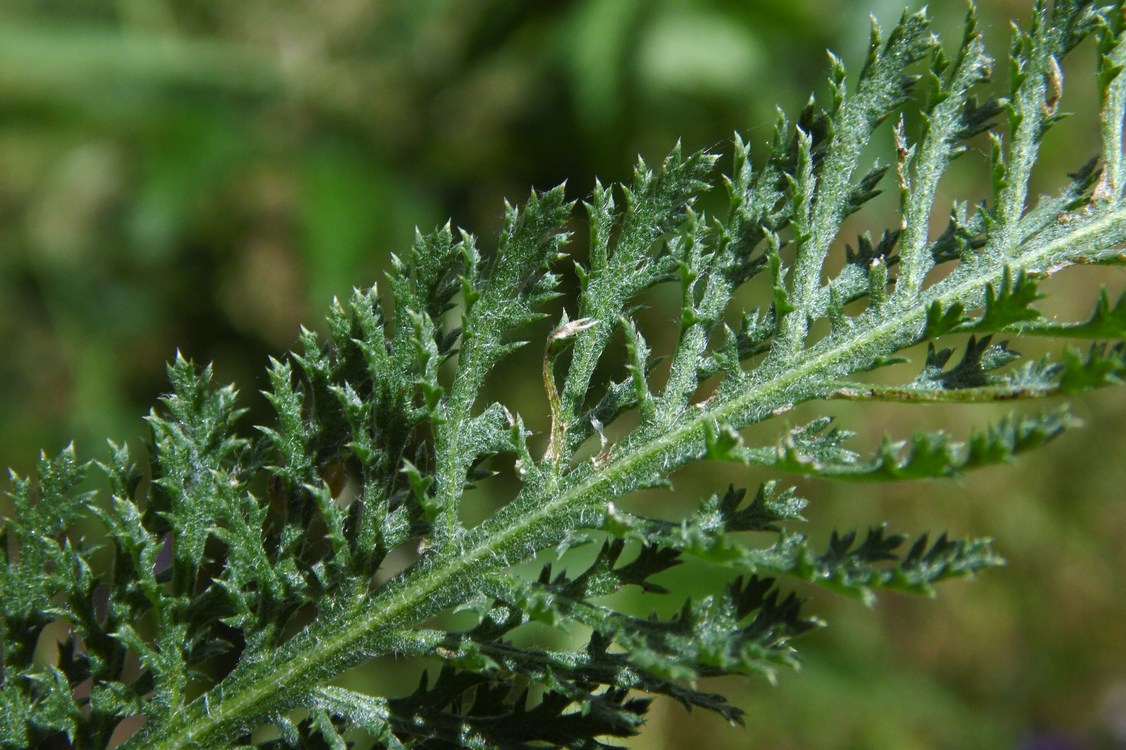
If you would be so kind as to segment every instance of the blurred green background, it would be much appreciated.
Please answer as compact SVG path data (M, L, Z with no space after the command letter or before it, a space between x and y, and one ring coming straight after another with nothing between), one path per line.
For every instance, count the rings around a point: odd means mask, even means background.
M246 426L268 419L260 397L266 356L290 349L302 324L317 328L331 299L381 278L391 252L447 218L488 238L500 223L502 202L567 179L572 197L583 198L597 173L604 181L626 178L638 152L656 161L681 137L687 148L724 147L737 128L759 149L770 135L776 104L793 113L822 82L827 47L858 68L867 39L869 13L891 25L903 0L476 0L238 0L6 0L0 4L0 462L26 473L41 447L54 452L74 438L84 456L100 456L105 438L138 440L145 432L141 418L165 386L163 367L178 348L197 361L214 361L220 378L238 383L252 412ZM873 608L816 594L810 607L831 626L802 640L805 668L772 688L764 682L725 680L715 685L748 711L746 729L731 729L714 717L658 702L637 748L1126 748L1126 467L1123 392L1106 392L1076 405L1088 426L1033 457L954 482L884 486L834 486L794 480L810 499L810 534L891 519L894 528L995 536L1010 565L972 583L950 583L936 602L888 596ZM1081 114L1048 135L1041 189L1053 189L1095 151L1089 44L1069 65L1065 107ZM964 433L1000 411L886 408L834 409L866 438L944 424ZM1052 311L1082 317L1099 282L1121 289L1120 270L1053 281ZM1031 2L984 1L979 13L992 51L1006 50L1009 17L1026 18ZM962 199L985 195L980 153L958 163L942 187ZM535 366L527 383L504 384L532 417L544 409ZM961 3L942 3L936 23L952 42L960 36ZM677 488L691 499L714 488L715 470L684 477ZM857 219L857 230L883 228L875 214ZM751 485L760 478L730 473L730 481Z

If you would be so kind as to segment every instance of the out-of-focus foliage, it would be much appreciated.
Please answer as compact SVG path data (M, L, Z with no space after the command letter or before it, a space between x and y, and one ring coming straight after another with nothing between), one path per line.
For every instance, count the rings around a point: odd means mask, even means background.
M899 2L742 2L738 0L480 0L336 0L320 3L13 0L0 6L0 461L28 471L40 446L60 447L75 436L88 456L106 435L132 439L144 430L137 418L165 385L164 364L177 346L250 392L261 386L265 356L291 347L301 322L317 322L328 300L375 279L391 251L409 245L413 223L428 229L446 217L484 233L500 224L499 199L567 178L584 191L594 176L622 178L634 151L656 156L679 136L691 148L712 145L741 129L758 149L767 141L775 103L793 111L821 75L825 46L855 60L868 11L889 22L902 8ZM1085 499L1119 493L1126 469L1094 460L1092 447L1123 446L1116 433L1121 394L1086 402L1088 429L1056 445L1060 466L1022 462L1022 485L1005 480L1006 503L987 476L962 485L833 488L834 504L866 506L866 515L1003 537L1011 566L934 604L883 599L884 631L873 630L870 613L825 601L836 627L806 639L806 674L772 691L755 684L740 701L763 746L782 748L883 747L1005 747L1028 735L1110 736L1115 717L1126 714L1126 640L1105 622L1126 622L1126 509ZM1093 155L1093 143L1064 122L1044 148L1045 171L1060 172ZM668 727L668 748L696 743L709 718L660 705L649 721ZM1027 2L991 2L980 8L986 38L1003 45L1009 18L1027 15ZM1086 77L1073 76L1062 107L1081 111ZM901 416L890 406L869 426L875 435ZM744 746L742 735L722 733L713 746ZM947 629L934 607L950 607L959 626ZM939 26L964 9L937 7ZM815 500L828 495L812 484L801 491ZM966 195L975 188L956 183L941 188Z

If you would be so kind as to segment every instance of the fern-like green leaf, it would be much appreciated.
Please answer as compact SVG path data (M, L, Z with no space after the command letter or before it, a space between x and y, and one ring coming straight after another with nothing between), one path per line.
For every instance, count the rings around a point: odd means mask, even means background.
M1000 564L989 540L892 532L876 519L820 542L796 531L806 502L774 480L749 495L732 487L669 518L636 509L631 492L668 485L678 468L701 461L726 461L811 477L872 481L944 478L1015 459L1076 424L1064 407L1009 417L963 438L932 430L864 449L855 435L824 416L797 428L782 423L795 405L830 401L989 402L1074 394L1126 379L1126 301L1099 295L1086 321L1057 323L1041 312L1042 280L1071 266L1121 264L1126 237L1123 132L1126 54L1122 6L1064 0L1036 6L1027 29L1014 28L1003 95L987 89L993 70L971 9L960 44L944 48L924 14L907 14L887 33L876 27L853 85L840 58L832 57L827 103L812 101L793 122L781 115L763 160L737 135L729 177L717 176L718 155L674 150L658 165L640 161L628 185L595 185L577 213L562 186L507 207L495 251L447 225L418 238L393 265L385 290L358 290L331 309L325 337L304 330L297 351L270 362L264 394L277 418L255 430L241 424L238 394L183 357L169 366L170 392L150 415L151 442L142 457L116 445L100 468L109 492L95 492L73 447L39 462L34 479L12 477L0 573L0 746L105 747L124 721L143 723L124 747L157 749L237 746L346 748L360 731L384 748L594 748L638 732L653 694L740 720L741 710L696 684L700 678L731 674L775 676L797 662L795 639L819 623L792 588L797 582L871 600L882 589L930 594L938 583ZM1102 151L1057 195L1029 202L1029 179L1045 132L1059 120L1063 58L1091 35L1096 37ZM531 425L484 385L507 355L540 335L533 323L551 313L559 322L543 342L542 381L549 420ZM442 664L407 695L367 695L335 684L343 672L379 657L428 658ZM968 140L987 131L992 197L974 209L940 204L938 185L950 161L973 154ZM843 237L843 223L895 179L900 211L878 239ZM469 488L511 463L515 493L485 521L468 525ZM663 284L673 291L680 312L670 346L638 317L639 296ZM710 594L677 592L664 573L686 562L712 567L725 583ZM1022 361L1018 343L1029 336L1096 340L1034 361ZM528 645L531 626L584 634L572 647ZM735 307L746 284L761 274L766 296L751 310ZM585 221L590 253L569 263L571 232ZM36 654L49 627L65 633L53 662ZM864 162L873 140L895 148L894 165ZM622 592L674 614L639 617ZM721 185L727 210L707 216L704 195ZM885 368L923 351L913 378ZM578 293L557 301L573 268ZM933 217L950 216L945 230L932 237Z

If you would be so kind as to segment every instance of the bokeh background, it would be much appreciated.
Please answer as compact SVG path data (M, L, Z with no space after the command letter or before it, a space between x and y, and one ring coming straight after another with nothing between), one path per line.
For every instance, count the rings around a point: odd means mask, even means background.
M499 227L502 202L567 179L572 198L584 197L597 173L605 182L627 178L636 154L659 160L679 137L688 149L725 146L736 129L761 150L770 134L776 105L794 113L822 83L827 47L858 68L867 41L869 12L890 25L904 8L902 0L326 0L304 3L269 0L6 0L0 4L0 462L27 473L41 448L55 452L73 438L84 456L101 456L105 439L142 440L144 415L165 386L164 365L178 349L239 385L251 410L246 426L269 419L258 391L267 356L290 349L302 324L317 329L331 299L382 278L390 253L447 218L488 238ZM792 479L809 499L810 534L890 520L895 528L993 536L1010 564L973 582L948 584L934 602L886 595L875 608L812 593L810 608L831 626L803 639L804 668L773 687L762 681L727 679L715 684L748 712L746 729L658 702L637 748L1075 748L1126 748L1126 429L1126 393L1104 391L1075 404L1088 426L1034 456L957 481L886 486L838 486ZM1050 191L1096 151L1090 44L1070 62L1064 107L1079 114L1048 135L1037 185ZM943 425L963 434L1001 411L880 407L833 410L865 439ZM1120 292L1123 272L1103 270L1053 281L1049 310L1081 318L1100 282ZM979 13L992 51L1006 50L1009 18L1027 18L1031 2L983 0ZM959 161L942 187L950 196L977 199L986 193L980 148ZM534 365L527 380L503 384L533 425L545 409ZM960 36L962 3L942 3L932 11L951 42ZM650 500L665 507L715 488L689 473L673 495ZM857 218L857 231L883 228L878 211ZM729 480L753 485L760 477L731 474Z

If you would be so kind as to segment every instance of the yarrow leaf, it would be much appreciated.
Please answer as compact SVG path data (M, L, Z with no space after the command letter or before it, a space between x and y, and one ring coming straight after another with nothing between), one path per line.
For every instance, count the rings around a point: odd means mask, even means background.
M387 284L333 303L324 335L303 330L297 351L270 361L263 394L277 418L247 430L237 392L182 356L169 365L170 391L148 417L151 440L142 452L115 445L94 473L71 446L10 483L11 512L0 527L0 746L104 747L130 729L125 748L348 747L362 733L380 748L597 748L640 731L652 695L741 720L741 710L696 681L728 674L776 676L797 663L796 638L816 625L817 588L872 601L879 590L931 594L938 583L1001 564L990 540L894 532L877 520L819 541L794 530L808 508L795 489L767 480L754 494L732 487L665 518L636 491L669 485L679 468L717 460L819 478L889 482L949 477L1015 459L1076 425L1065 408L1014 414L960 439L938 429L863 446L861 437L824 415L798 427L783 424L795 406L833 401L994 402L1076 394L1126 380L1126 298L1100 293L1087 320L1059 323L1043 313L1044 279L1069 267L1121 264L1126 237L1126 187L1123 183L1126 44L1122 6L1062 0L1036 4L1028 29L1014 27L1003 93L989 88L993 70L971 9L957 48L944 48L924 14L907 14L887 33L874 25L866 59L851 86L843 61L832 56L828 100L779 119L762 160L736 135L729 177L715 175L720 156L674 148L661 163L639 162L628 185L596 185L577 212L563 185L507 207L495 252L450 224L423 234L392 264ZM1029 181L1045 131L1058 122L1067 53L1087 37L1096 37L1102 151L1059 194L1029 201ZM486 387L507 355L543 335L536 323L549 314L558 322L543 343L542 367L520 383L543 384L546 421L524 420L503 389ZM372 696L336 684L345 671L379 658L423 658L442 665L409 692ZM972 158L979 133L988 133L992 197L974 209L940 204L938 185L954 158ZM895 180L899 214L879 236L844 237L844 222ZM646 293L666 285L676 302L672 341L638 315ZM1026 361L1017 351L1031 337L1087 340L1084 346ZM709 570L711 591L681 591L671 571L682 564ZM536 628L571 634L570 645L547 647L526 635ZM894 163L864 163L873 140L895 149ZM759 273L766 295L750 310L738 306ZM571 257L571 233L586 221L589 252ZM511 493L483 522L481 495ZM711 216L707 193L723 188L727 209ZM890 365L918 358L913 380ZM935 216L949 216L945 229L931 236ZM638 615L636 601L664 614Z

